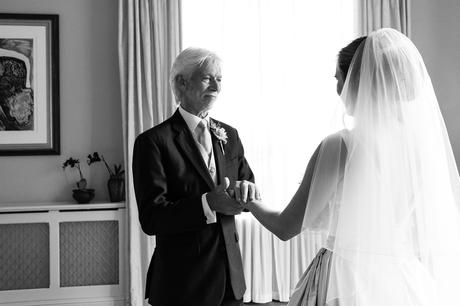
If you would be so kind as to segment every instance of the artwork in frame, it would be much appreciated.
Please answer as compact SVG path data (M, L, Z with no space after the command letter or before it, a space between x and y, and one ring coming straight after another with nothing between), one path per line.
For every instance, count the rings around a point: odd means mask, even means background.
M59 77L59 15L29 14L0 14L0 155L56 155L60 154Z

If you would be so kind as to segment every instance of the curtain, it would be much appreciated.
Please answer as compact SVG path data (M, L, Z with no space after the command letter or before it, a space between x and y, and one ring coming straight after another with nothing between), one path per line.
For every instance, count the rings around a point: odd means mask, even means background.
M323 234L305 231L287 242L281 241L259 224L258 221L251 217L241 216L236 219L237 229L240 235L240 245L242 252L244 273L247 287L244 297L244 302L248 302L265 303L274 300L287 302L299 279L323 244L326 238Z
M183 47L198 46L214 50L223 60L222 91L210 115L231 125L238 129L249 163L255 174L256 182L262 189L262 196L266 204L281 209L285 207L297 189L305 171L309 158L323 138L335 130L330 121L332 115L340 104L336 91L335 68L338 51L356 36L354 18L356 7L350 4L350 0L322 1L288 0L194 0L182 2ZM244 296L244 302L264 303L273 300L287 301L299 278L323 243L324 237L316 233L306 232L287 242L282 242L265 229L248 212L237 216L237 228L239 232L247 290Z
M359 0L361 31L361 35L366 35L375 30L386 27L393 28L403 33L410 38L410 0Z
M132 178L132 155L134 142L137 135L168 118L176 108L168 82L169 72L172 62L180 50L180 0L119 0L119 60L123 135L124 155L124 160L126 168L126 183L127 219L129 250L128 249L129 263L125 273L130 277L128 283L130 305L143 305L145 281L148 266L155 244L154 239L144 234L140 228Z

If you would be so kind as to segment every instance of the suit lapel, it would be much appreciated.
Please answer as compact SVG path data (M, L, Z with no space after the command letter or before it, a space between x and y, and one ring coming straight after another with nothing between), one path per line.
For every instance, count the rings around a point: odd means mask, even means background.
M175 142L182 150L187 159L188 159L208 185L210 189L215 189L215 185L204 162L200 152L195 143L195 141L186 123L180 114L178 109L173 116L173 120L172 122L174 130L177 132L177 136L175 138Z
M213 151L216 164L218 179L218 184L220 184L224 181L225 175L225 158L221 147L219 141L212 131L211 130L212 143L213 147Z
M217 213L217 216L220 223L226 247L227 256L229 263L229 270L233 292L238 299L242 298L246 287L242 268L242 259L238 244L237 231L235 225L234 216L228 216ZM212 131L211 132L214 156L216 164L219 185L223 182L226 175L226 169L225 156L219 141ZM234 187L234 182L230 182Z

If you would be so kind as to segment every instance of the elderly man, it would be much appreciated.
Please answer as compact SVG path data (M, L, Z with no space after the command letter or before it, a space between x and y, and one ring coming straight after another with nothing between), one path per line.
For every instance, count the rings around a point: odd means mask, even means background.
M205 49L189 48L179 54L171 69L170 83L179 106L177 110L169 119L139 135L135 142L133 164L134 185L142 230L149 235L155 235L157 244L147 273L146 294L150 304L158 306L167 305L213 306L222 305L242 305L242 298L245 291L245 284L234 216L242 211L244 199L238 201L228 195L229 184L241 186L237 193L254 197L254 176L245 158L242 144L235 129L228 125L213 119L208 114L221 91L221 61L217 55Z

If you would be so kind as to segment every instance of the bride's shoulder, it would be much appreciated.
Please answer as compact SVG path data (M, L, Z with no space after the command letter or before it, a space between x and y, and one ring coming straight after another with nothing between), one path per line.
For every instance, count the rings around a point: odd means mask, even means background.
M346 142L346 140L350 135L350 134L349 130L345 129L343 129L327 136L327 137L323 139L322 143L324 144L329 143L337 144L341 143Z
M321 142L320 146L319 155L323 155L323 158L331 158L335 160L340 160L347 155L347 144L348 140L347 140L350 136L350 131L345 129L329 135Z

